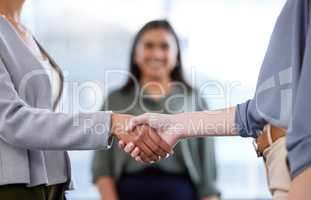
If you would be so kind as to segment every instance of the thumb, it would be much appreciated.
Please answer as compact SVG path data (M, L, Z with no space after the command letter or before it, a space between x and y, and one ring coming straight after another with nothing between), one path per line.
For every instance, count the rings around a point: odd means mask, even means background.
M149 118L147 114L142 114L144 115L137 116L130 119L129 123L126 127L126 131L131 131L137 126L145 124L149 124Z

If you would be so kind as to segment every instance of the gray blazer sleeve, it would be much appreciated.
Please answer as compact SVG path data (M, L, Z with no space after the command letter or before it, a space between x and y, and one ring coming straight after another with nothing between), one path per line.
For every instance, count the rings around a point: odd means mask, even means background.
M60 113L55 113L45 109L40 109L31 107L22 100L19 95L2 60L0 58L0 138L4 141L12 145L22 148L36 150L72 150L93 149L106 148L108 143L110 124L110 115L104 112L100 112L89 114L84 114L80 113L75 115Z
M199 138L198 140L199 156L201 163L200 162L202 173L202 183L197 187L199 198L201 198L211 196L220 196L220 192L218 189L216 184L217 180L216 154L215 151L215 143L213 138ZM197 111L207 110L208 108L206 101L201 97L197 97L198 102L197 103L198 106Z

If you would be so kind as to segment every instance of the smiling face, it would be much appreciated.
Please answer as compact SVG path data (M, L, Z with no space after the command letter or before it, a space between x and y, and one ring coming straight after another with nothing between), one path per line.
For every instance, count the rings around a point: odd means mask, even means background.
M170 32L163 28L159 28L155 29L152 29L145 32L141 37L136 47L135 52L135 62L138 66L141 73L141 78L146 78L150 80L160 80L164 78L169 78L171 73L176 66L177 60L177 53L178 51L176 41L174 37Z

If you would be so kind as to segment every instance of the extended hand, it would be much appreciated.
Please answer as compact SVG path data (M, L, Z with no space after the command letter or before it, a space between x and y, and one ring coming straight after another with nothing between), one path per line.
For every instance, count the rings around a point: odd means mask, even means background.
M159 114L155 113L148 113L135 117L132 118L127 129L131 130L135 129L135 127L146 124L157 131L158 134L172 147L174 147L178 142L181 139L185 136L185 132L186 128L183 123L181 119L176 115Z
M185 128L183 124L181 119L178 119L177 115L170 115L151 113L147 113L142 115L132 118L127 129L129 130L133 130L137 127L143 125L147 125L156 130L163 140L172 148L184 137ZM140 157L145 155L140 151L141 149L132 145L126 145L125 146L126 142L121 140L119 146L122 148L134 158L138 161L145 161Z
M131 130L140 125L146 124L155 129L160 136L173 148L179 140L186 138L200 137L211 136L237 136L238 134L237 128L235 125L235 107L234 107L224 109L212 111L205 111L189 113L184 113L172 115L159 114L151 113L144 114L140 116L132 118L128 129ZM132 156L137 158L137 155L140 155L139 148L127 147L127 152L131 154ZM126 143L120 142L121 148L125 148Z
M172 151L171 146L166 143L155 131L148 126L143 124L134 127L127 131L126 129L132 117L131 115L127 115L113 114L112 117L112 134L126 145L128 145L127 148L132 148L137 147L140 151L140 159L144 162L148 162L157 161L161 158L165 157Z

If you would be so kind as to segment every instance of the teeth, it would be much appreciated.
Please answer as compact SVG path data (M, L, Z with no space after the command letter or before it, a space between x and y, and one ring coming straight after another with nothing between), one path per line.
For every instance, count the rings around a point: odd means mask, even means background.
M162 67L163 66L163 62L159 61L149 61L148 64L153 67Z

